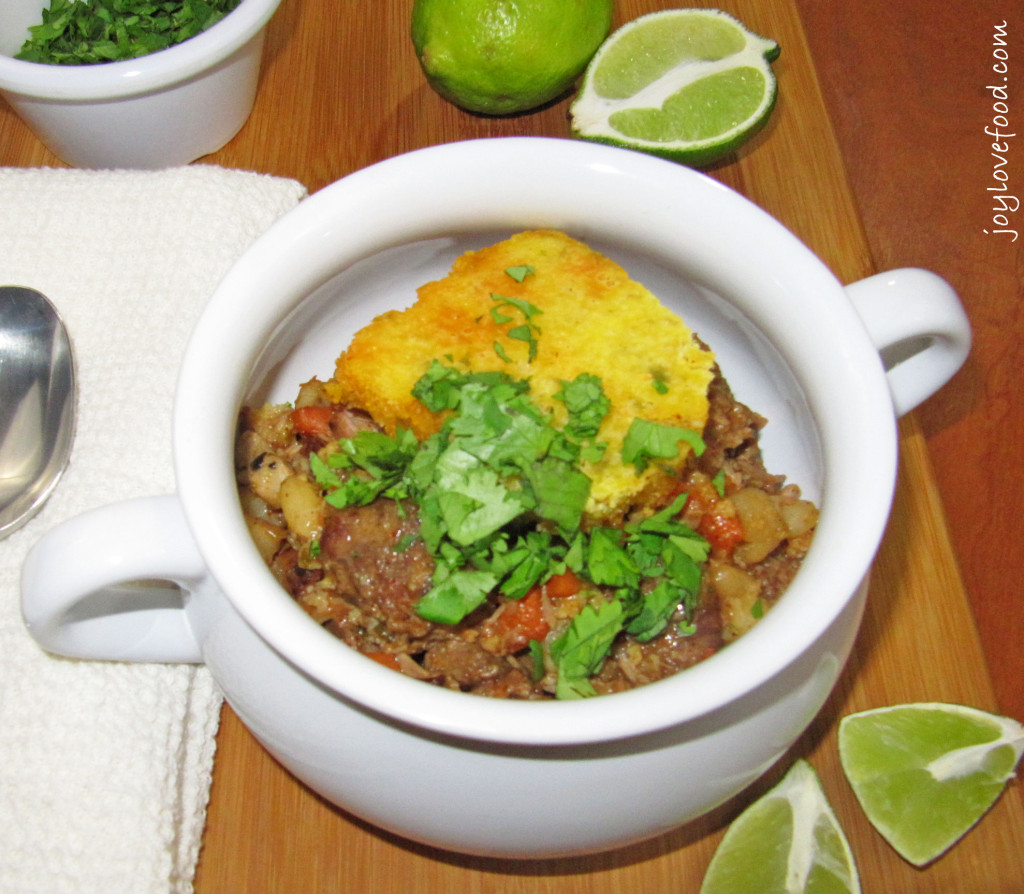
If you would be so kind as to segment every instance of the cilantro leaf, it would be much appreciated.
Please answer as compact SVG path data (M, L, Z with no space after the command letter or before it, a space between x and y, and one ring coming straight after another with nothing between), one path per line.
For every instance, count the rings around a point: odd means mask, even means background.
M512 339L524 342L528 345L528 361L531 362L536 358L538 351L538 343L534 333L534 327L526 324L511 328L506 335Z
M567 434L581 440L595 437L611 406L610 399L605 395L600 377L581 372L572 382L562 380L562 389L553 396L564 404L568 412Z
M507 337L527 343L528 348L528 361L532 362L536 358L538 351L538 342L536 336L542 330L532 322L535 316L542 314L541 310L527 300L493 293L489 296L496 304L490 311L492 317L500 326L514 319L501 311L505 308L512 308L520 312L525 320L524 324L514 327L508 331ZM494 349L503 360L510 362L507 354L499 343L495 341Z
M626 630L640 642L648 642L664 630L677 607L684 601L686 594L667 580L662 580L657 586L643 596L641 611L626 625Z
M509 306L518 310L523 316L529 324L535 316L542 315L543 311L525 299L505 296L492 292L490 296L493 301L497 302L498 306Z
M599 672L615 639L623 628L623 607L620 601L614 600L596 606L588 604L573 620L563 634L550 645L550 653L558 669L558 676L556 697L561 699L585 697L596 693L588 678Z
M325 464L315 452L310 455L310 466L316 482L328 491L325 500L329 505L339 508L355 505L367 505L383 493L397 500L406 497L409 493L401 484L407 468L417 454L420 445L410 431L400 429L394 437L375 431L359 431L354 438L338 440L338 451L329 455ZM351 474L344 478L335 474L335 470L349 470Z
M710 549L708 541L677 518L686 502L686 494L677 497L670 505L647 519L628 525L627 549L645 577L665 577L691 599L696 596L700 585L702 563L707 560Z
M712 479L712 483L720 497L725 497L725 490L726 478L724 469L720 469Z
M527 276L534 274L535 268L531 265L520 265L507 268L504 272L517 282L522 283Z
M529 641L528 647L532 665L530 676L532 681L536 683L543 678L545 671L544 651L542 643L534 639Z
M546 454L553 444L556 433L536 407L517 391L498 385L485 390L468 387L464 389L459 416L453 419L446 430L459 441L461 448L471 453L497 470L512 473L528 466Z
M710 549L710 545L707 540L697 533L689 529L670 535L667 539L667 545L693 562L697 563L707 561Z
M310 469L316 483L325 490L340 487L342 482L335 472L322 459L317 453L314 452L309 455Z
M466 380L466 376L455 369L444 365L438 359L433 359L427 371L414 385L412 395L432 412L440 412L444 410L453 410L458 406L460 398L460 390Z
M520 599L551 574L558 557L564 548L557 544L549 534L534 530L521 537L509 548L506 541L499 541L492 546L489 569L503 578L500 587L501 593L511 599Z
M375 477L380 478L402 474L418 451L419 443L410 430L400 428L394 437L375 431L360 431L353 438L342 439L337 442L340 449L339 453L333 454L329 462L335 468L360 467Z
M627 587L634 588L639 585L639 571L635 562L623 546L621 533L618 529L607 527L595 527L590 533L586 559L586 576L596 584L617 587Z
M673 533L686 526L677 519L684 508L687 500L687 495L683 493L674 498L670 504L647 518L627 526L627 530L634 532Z
M497 584L497 579L491 573L470 569L460 569L450 573L437 583L417 602L416 612L428 620L444 624L456 624L485 602L489 594Z
M678 445L681 440L688 444L697 456L701 455L705 448L704 442L696 432L681 427L671 426L640 419L634 419L624 439L621 453L624 464L634 464L640 473L645 470L651 459L664 459L676 457L680 451Z
M456 446L451 446L439 458L436 471L436 485L438 489L438 507L449 537L458 544L467 545L491 534L524 512L529 506L526 495L521 492L514 492L504 486L495 472L482 464L478 458Z
M590 493L591 481L584 473L565 461L550 456L527 468L524 474L525 484L535 503L535 512L542 518L550 520L564 530L574 530L578 528Z

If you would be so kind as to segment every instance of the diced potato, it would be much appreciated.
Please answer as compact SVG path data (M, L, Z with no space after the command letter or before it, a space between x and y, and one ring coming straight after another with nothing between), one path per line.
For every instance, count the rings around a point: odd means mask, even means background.
M788 536L789 532L776 500L762 490L752 487L742 489L731 495L732 502L735 507L744 532L744 542L737 547L733 556L739 564L748 566L764 560Z
M710 583L718 596L723 629L723 639L727 642L733 641L755 625L758 620L754 613L756 604L760 596L761 585L755 578L741 569L723 562L713 561L707 565L707 572L710 576Z
M787 536L788 530L775 500L764 491L754 487L745 487L730 496L744 529L745 540L749 542L774 541L776 544Z
M819 511L813 503L803 500L790 503L781 503L780 512L788 530L788 537L793 538L798 537L811 531L817 526Z

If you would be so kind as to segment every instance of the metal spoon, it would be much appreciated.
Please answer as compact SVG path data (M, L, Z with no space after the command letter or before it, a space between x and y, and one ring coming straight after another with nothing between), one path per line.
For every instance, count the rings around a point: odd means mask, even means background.
M69 459L75 426L76 385L72 349L66 329L56 309L44 295L32 289L15 286L0 286L0 539L8 536L28 521L44 504L54 489Z

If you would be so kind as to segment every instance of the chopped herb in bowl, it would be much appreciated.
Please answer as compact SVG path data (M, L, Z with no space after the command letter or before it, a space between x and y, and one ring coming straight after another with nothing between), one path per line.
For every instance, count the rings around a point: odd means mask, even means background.
M242 0L51 0L49 8L42 9L42 23L29 28L31 35L15 58L30 62L64 65L85 65L112 62L145 56L183 42L210 28L239 5Z

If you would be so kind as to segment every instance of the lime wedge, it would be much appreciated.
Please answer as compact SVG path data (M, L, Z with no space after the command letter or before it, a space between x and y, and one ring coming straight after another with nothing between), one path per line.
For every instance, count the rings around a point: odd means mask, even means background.
M1014 720L958 705L923 703L881 708L847 716L839 726L840 759L845 773L870 822L902 857L920 867L939 857L975 825L1003 791L1024 751L1024 728Z
M859 879L850 848L812 767L806 761L798 760L779 784L750 806L731 824L712 859L700 890L700 894L856 894L860 891Z
M602 44L586 69L579 93L570 109L574 137L640 150L697 167L706 166L735 151L765 125L774 106L778 88L769 63L779 57L779 44L751 33L733 17L718 10L684 9L652 13L638 18L619 28Z

